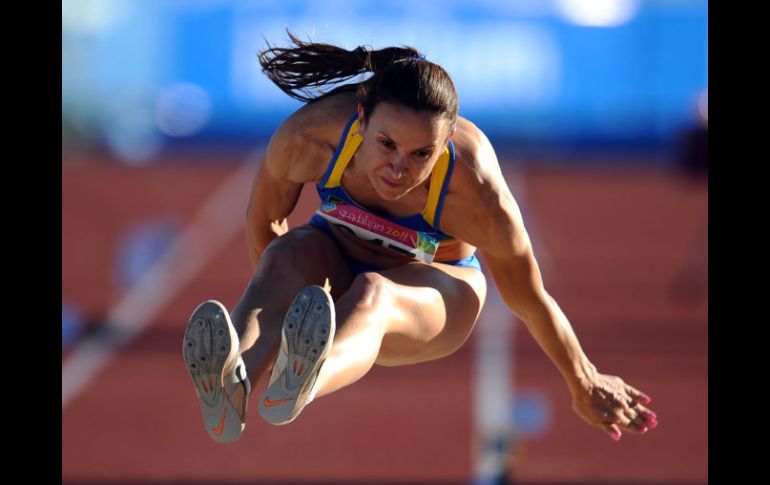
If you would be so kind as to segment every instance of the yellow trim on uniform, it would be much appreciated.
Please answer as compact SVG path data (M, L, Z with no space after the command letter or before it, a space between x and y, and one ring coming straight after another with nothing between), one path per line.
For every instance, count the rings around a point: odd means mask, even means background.
M423 217L430 225L435 227L434 221L441 192L449 168L450 156L451 156L449 147L445 147L432 172L429 192L427 201L425 206L421 213ZM334 166L327 182L324 187L327 188L334 188L341 185L342 174L356 152L362 142L363 138L358 132L359 120L355 120L351 125L346 137L342 150L336 160L334 160Z
M342 150L336 160L331 174L324 188L333 188L341 185L341 180L343 172L362 142L362 137L358 132L359 119L352 123L345 140Z
M450 152L448 147L445 147L443 152L436 163L432 172L428 199L425 207L422 212L423 217L431 226L435 227L434 221L442 187L448 171L449 166Z

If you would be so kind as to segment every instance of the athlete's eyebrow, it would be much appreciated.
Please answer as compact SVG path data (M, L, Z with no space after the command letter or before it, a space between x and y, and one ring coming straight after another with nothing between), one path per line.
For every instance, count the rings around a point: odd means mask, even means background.
M396 143L394 139L385 132L381 130L377 133L384 136L394 143L394 144L398 145L398 143ZM413 149L416 150L424 150L433 148L437 145L435 143L424 147Z

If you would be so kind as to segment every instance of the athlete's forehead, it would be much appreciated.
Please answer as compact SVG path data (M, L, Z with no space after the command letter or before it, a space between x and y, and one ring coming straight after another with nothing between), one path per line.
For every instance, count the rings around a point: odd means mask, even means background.
M408 148L424 148L432 146L439 146L445 143L449 135L450 123L448 119L440 114L423 111L417 111L411 108L391 103L384 102L377 105L365 128L376 136L386 137L398 145Z

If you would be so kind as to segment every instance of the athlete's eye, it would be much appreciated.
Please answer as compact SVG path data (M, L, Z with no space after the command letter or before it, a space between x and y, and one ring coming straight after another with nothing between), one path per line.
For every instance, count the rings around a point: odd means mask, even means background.
M415 154L416 157L422 159L428 158L430 157L432 152L431 152L427 150L418 150Z
M386 148L390 149L394 147L394 143L390 140L385 139L381 139L380 142L381 145Z

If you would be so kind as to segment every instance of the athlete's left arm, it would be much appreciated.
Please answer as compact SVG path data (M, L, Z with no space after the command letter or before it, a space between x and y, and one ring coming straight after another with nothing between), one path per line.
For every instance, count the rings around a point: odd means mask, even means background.
M652 426L650 411L643 404L649 403L649 397L624 382L618 377L601 374L586 356L566 316L552 296L545 290L542 278L520 210L503 177L494 151L486 138L481 134L471 153L475 159L464 164L465 176L459 174L456 190L467 217L460 223L452 216L455 236L477 247L487 268L491 273L500 295L508 307L526 326L529 332L562 374L573 396L573 407L577 414L588 423L604 429L611 437L619 439L621 429L633 432L646 432L646 426Z

